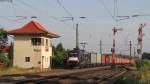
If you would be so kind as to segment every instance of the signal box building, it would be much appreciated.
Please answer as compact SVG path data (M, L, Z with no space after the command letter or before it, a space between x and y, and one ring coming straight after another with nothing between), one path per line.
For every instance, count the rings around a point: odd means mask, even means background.
M25 25L23 27L12 30L7 32L8 34L13 35L14 35L14 43L13 66L15 66L23 68L34 68L32 67L41 68L52 68L50 67L51 65L52 47L51 42L52 38L56 38L60 37L58 35L48 31L41 25L37 22L33 20L31 21Z

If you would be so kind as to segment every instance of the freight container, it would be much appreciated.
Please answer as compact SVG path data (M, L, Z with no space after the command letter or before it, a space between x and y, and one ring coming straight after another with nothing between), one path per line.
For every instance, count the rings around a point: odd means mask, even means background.
M106 65L110 64L109 63L109 54L106 54L106 60L105 58L106 62Z
M97 53L90 53L91 55L91 64L96 64L97 62Z
M118 63L116 61L116 57L113 57L114 63Z
M104 65L106 64L106 55L102 54L101 59L101 64Z
M114 59L113 60L113 56L111 55L109 55L109 64L112 64Z
M122 57L119 58L119 63L121 63L121 61Z
M101 62L101 56L99 55L97 55L97 63L100 64Z
M124 64L124 61L122 57L120 60L121 65L123 62Z
M116 62L117 60L117 64L119 64L119 61L120 57L117 57Z

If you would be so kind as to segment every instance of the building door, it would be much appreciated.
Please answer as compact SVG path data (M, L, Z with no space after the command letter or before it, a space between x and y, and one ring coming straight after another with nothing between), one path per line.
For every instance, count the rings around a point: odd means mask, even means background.
M42 68L44 68L44 56L42 56Z
M52 57L50 55L49 60L49 64L50 62L49 66L49 70L51 70L52 64Z

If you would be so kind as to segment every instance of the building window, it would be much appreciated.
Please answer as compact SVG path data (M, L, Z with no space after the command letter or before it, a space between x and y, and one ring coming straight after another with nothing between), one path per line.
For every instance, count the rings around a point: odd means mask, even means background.
M41 38L31 38L32 45L41 45L43 41L41 43Z
M50 43L50 47L52 47L51 39L50 41L49 39Z
M45 51L48 52L49 50L48 44L48 42L49 44L48 39L46 39L46 44Z
M49 51L49 47L46 46L45 49L46 53L47 52Z
M44 46L44 38L41 38L41 45Z
M46 39L46 46L48 46L48 39Z
M30 57L25 57L25 62L30 62Z

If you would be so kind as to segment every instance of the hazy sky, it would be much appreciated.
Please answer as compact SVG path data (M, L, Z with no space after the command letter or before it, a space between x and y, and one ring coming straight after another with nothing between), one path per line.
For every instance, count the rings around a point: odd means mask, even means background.
M110 49L112 46L112 29L115 25L115 21L111 17L114 16L114 0L58 0L62 3L60 5L57 0L15 0L11 3L7 2L2 2L5 0L0 0L0 26L5 28L7 30L20 27L30 21L32 16L36 16L38 18L34 19L46 27L49 31L58 33L61 37L56 39L53 39L53 44L58 44L56 43L62 42L63 43L65 48L71 48L75 47L75 24L78 23L79 25L80 42L87 42L87 44L86 49L89 51L93 51L98 52L99 46L99 40L101 39L103 43L103 52L106 53L110 53ZM149 42L150 44L150 38L149 34L150 30L150 16L139 16L139 17L122 20L118 22L118 26L119 28L123 28L123 31L119 31L116 36L117 42L116 41L117 49L117 53L128 53L128 46L130 39L132 42L134 47L137 43L137 32L138 28L141 23L146 23L147 25L144 30L143 45L144 43L143 47L144 51L150 51ZM117 0L118 16L130 16L139 14L141 15L145 15L150 14L150 0ZM73 16L74 17L74 21L69 20L65 20L65 19L60 17L71 17ZM27 18L17 17L15 16L24 16ZM87 17L84 19L82 19L78 17ZM63 7L61 6L64 6L66 10L65 11ZM72 14L71 15L66 12L70 11L68 12Z

